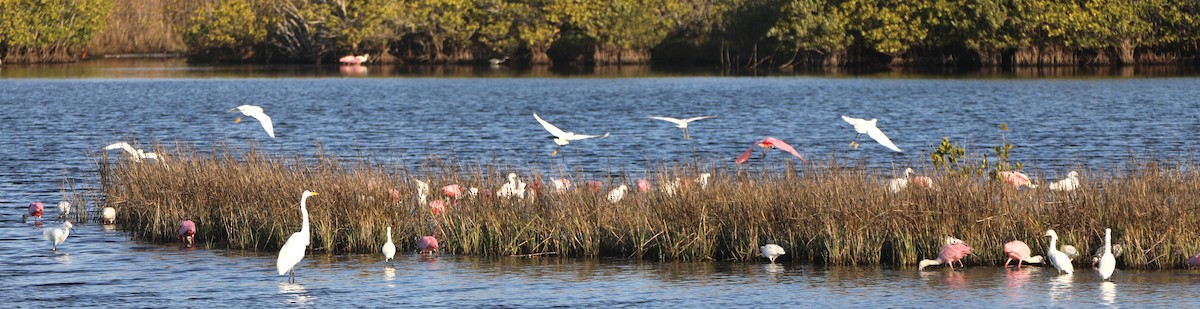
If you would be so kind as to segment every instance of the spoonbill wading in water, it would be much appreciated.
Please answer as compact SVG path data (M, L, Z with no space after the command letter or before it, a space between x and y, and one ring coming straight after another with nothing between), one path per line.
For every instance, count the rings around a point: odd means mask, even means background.
M339 62L346 65L360 65L368 60L369 56L368 54L364 54L360 56L348 55L343 57L339 59Z
M22 216L22 222L25 222L28 217L32 217L35 218L35 223L41 221L41 218L44 212L44 204L40 202L34 202L29 204L28 209L28 213Z
M184 220L180 222L177 232L180 237L181 243L183 243L187 248L191 248L194 244L194 239L197 229L195 223L191 220Z
M1056 248L1056 244L1058 237L1056 232L1052 229L1046 231L1045 237L1050 237L1049 247L1048 247L1046 252L1051 265L1055 267L1060 273L1073 274L1073 266L1070 257L1068 257L1066 253L1060 251Z
M417 239L417 245L419 250L419 254L428 254L432 255L436 253L438 249L439 245L437 238L434 236L422 236Z
M922 270L929 266L947 264L952 271L954 269L953 262L957 261L962 264L961 259L971 254L971 248L964 243L956 243L952 244L944 245L939 252L937 259L933 260L923 260L919 262L918 270Z
M281 249L278 256L277 263L277 268L279 275L289 274L289 283L295 283L294 267L304 258L306 248L309 244L310 240L310 229L309 218L306 206L306 200L311 196L318 196L317 192L306 191L302 193L300 204L300 209L302 216L302 226L300 231L295 233L291 234Z
M689 123L695 121L705 119L714 118L717 116L702 116L683 119L669 117L655 116L649 116L649 118L659 120L667 121L676 124L677 127L683 129L684 139L690 139L688 128Z
M266 115L262 107L251 105L242 105L228 111L230 112L239 111L245 116L249 116L258 120L264 129L271 138L275 138L272 121L270 117ZM239 117L233 122L238 123L242 121L242 117Z
M896 152L902 152L876 125L877 119L874 118L867 120L857 118L853 118L843 115L842 119L854 126L857 133L854 139L850 144L850 146L856 149L861 145L857 142L858 137L864 134L866 134L878 143Z
M806 160L791 146L782 140L772 137L768 137L759 141L758 141L736 159L735 164L739 165L744 163L749 160L750 157L753 152L755 146L757 146L766 149L777 148L788 152L798 158L803 162ZM765 160L766 151L763 151L763 157Z
M1004 266L1007 267L1012 260L1017 260L1018 262L1017 269L1021 267L1023 262L1034 263L1038 264L1043 263L1044 259L1042 256L1031 256L1031 248L1025 243L1018 240L1013 240L1003 245L1003 251L1008 257Z
M559 147L556 147L554 151L551 155L552 156L556 155L560 147L568 144L572 141L593 138L604 138L609 136L609 132L602 135L590 135L576 134L572 132L566 132L540 118L535 112L533 115L538 122L550 133L553 135L553 140Z

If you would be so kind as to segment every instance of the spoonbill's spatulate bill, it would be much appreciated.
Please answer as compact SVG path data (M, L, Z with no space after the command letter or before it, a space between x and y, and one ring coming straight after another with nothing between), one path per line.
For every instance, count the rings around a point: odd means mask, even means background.
M572 132L566 132L549 123L534 113L533 115L538 122L550 133L553 135L554 141L560 147L568 144L572 141L593 138L604 138L609 136L609 132L602 135L590 135L576 134ZM555 155L558 151L557 147L551 156Z
M923 260L919 262L918 270L922 270L927 267L936 265L947 264L953 271L953 262L959 261L961 265L961 259L971 254L971 248L967 245L963 243L955 243L957 244L944 245L939 252L938 258L931 260Z
M252 117L259 121L264 129L270 137L275 138L272 121L270 117L266 115L262 107L251 105L242 105L228 111L230 112L239 111L244 115ZM240 122L242 118L240 117L235 120L235 123Z
M717 116L702 116L683 119L669 117L657 116L649 116L649 118L654 119L666 121L676 124L677 127L682 129L684 134L684 139L691 139L688 131L688 124L691 122L704 119L714 118Z
M896 152L902 152L902 150L895 145L876 125L877 119L874 118L867 120L857 118L853 118L843 115L842 118L847 122L854 126L857 133L854 141L851 142L851 146L858 148L857 139L861 134L866 134L871 138L880 144Z
M318 196L317 192L306 191L303 192L300 202L300 209L302 216L302 226L300 231L295 233L291 234L281 249L278 256L277 263L277 268L279 275L289 274L289 283L295 283L294 267L303 259L306 249L310 241L310 229L309 218L306 206L306 200L311 196Z
M1015 266L1019 269L1024 262L1040 264L1045 260L1042 256L1031 256L1031 249L1027 244L1019 240L1013 240L1003 245L1003 251L1008 257L1004 266L1007 267L1012 260L1017 260L1019 263Z
M798 158L803 162L805 161L804 157L799 154L794 148L782 140L772 137L768 137L759 141L758 141L736 159L734 164L742 164L749 160L750 156L753 152L755 146L766 149L777 148L788 152Z

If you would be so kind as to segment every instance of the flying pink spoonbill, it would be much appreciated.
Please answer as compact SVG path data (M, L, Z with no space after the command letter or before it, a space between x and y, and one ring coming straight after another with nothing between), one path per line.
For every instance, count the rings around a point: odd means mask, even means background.
M1021 172L1015 172L1006 171L998 173L1004 182L1013 186L1018 189L1023 186L1026 186L1030 188L1034 188L1038 187L1032 183L1027 175Z
M1043 263L1044 259L1042 256L1031 256L1031 248L1025 243L1018 240L1013 240L1003 245L1003 252L1009 257L1004 266L1007 267L1012 260L1017 260L1018 262L1017 269L1021 267L1023 262L1034 263L1038 264Z
M22 219L23 223L29 217L35 218L35 222L40 222L42 216L44 212L44 204L40 202L34 202L29 204L28 209L28 214L23 215Z
M757 146L765 149L776 148L786 151L798 158L803 162L806 160L791 146L782 140L772 137L768 137L757 142L735 160L735 164L742 164L749 160L750 155L752 154L755 146ZM766 154L764 151L764 158Z
M944 245L940 251L937 259L933 260L923 260L919 262L918 270L922 270L926 267L935 265L948 264L948 265L952 271L954 269L953 262L957 261L962 264L961 259L962 259L971 254L971 249L967 244L958 244Z
M902 152L902 150L895 145L876 125L877 119L874 118L867 120L857 118L853 118L843 115L842 118L847 122L852 125L857 133L854 139L850 144L851 147L858 148L860 144L857 141L858 137L864 134L866 134L878 143L896 152Z
M1190 268L1200 268L1200 253L1197 253L1197 254L1189 258L1186 262L1187 267Z
M177 232L180 237L181 242L188 248L192 247L194 244L194 239L197 229L195 223L191 220L184 220L179 223L178 231Z
M551 124L544 120L535 113L533 115L538 122L543 126L543 128L553 135L553 140L558 146L551 155L552 156L556 155L560 147L568 144L572 141L593 138L605 138L609 136L607 132L602 135L590 135L576 134L572 132L566 132Z
M688 124L691 122L704 119L714 118L717 116L702 116L683 119L669 117L655 116L649 116L649 118L659 120L667 121L676 124L677 127L682 129L683 133L684 139L691 139L688 131Z
M436 254L439 247L438 239L434 236L422 236L417 239L417 244L420 254Z
M348 55L343 57L339 59L340 63L348 65L360 65L368 60L369 54L364 54L360 56Z

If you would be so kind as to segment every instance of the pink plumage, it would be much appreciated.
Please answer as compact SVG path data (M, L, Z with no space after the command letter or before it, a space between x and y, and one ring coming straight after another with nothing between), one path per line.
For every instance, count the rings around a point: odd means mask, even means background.
M194 235L196 234L197 230L195 223L191 220L184 220L180 222L177 233L180 237L182 243L184 243L186 247L191 247L194 242Z
M436 253L439 246L437 238L433 236L424 236L419 238L417 244L420 254L431 253Z
M400 202L401 198L401 196L400 191L394 188L388 188L388 193L392 203L396 203Z
M943 246L939 254L939 259L949 264L951 269L953 269L953 262L957 261L962 265L961 259L962 259L971 254L971 249L968 245L959 243Z
M348 55L339 59L339 62L350 65L358 65L363 63L368 60L368 55L356 56L352 55Z
M735 160L735 164L742 164L749 160L750 155L752 154L755 146L757 146L765 149L776 148L786 151L798 158L803 162L805 161L804 157L799 154L794 148L782 140L772 137L768 137L757 142Z
M1007 171L999 173L1002 179L1007 183L1014 186L1014 187L1019 188L1022 186L1027 186L1033 188L1037 186L1031 184L1032 183L1027 175L1021 172L1010 172Z
M650 183L648 180L644 179L639 179L637 182L637 187L638 191L642 192L646 192L649 191L650 187Z
M1031 248L1025 243L1018 240L1014 240L1004 244L1003 251L1009 258L1004 265L1006 268L1012 260L1017 260L1018 262L1017 268L1020 268L1024 260L1031 258Z
M448 196L456 199L460 198L464 192L461 186L456 184L452 184L442 188L443 193Z
M599 192L604 184L600 181L596 180L589 180L585 183L588 189L593 191L594 192Z
M435 215L441 215L447 211L446 202L440 199L438 200L433 200L428 203L431 209L431 212Z
M42 202L34 202L28 205L28 212L30 217L34 217L39 222L44 212L44 206Z
M1197 254L1188 259L1186 263L1189 268L1200 268L1200 253L1197 253Z

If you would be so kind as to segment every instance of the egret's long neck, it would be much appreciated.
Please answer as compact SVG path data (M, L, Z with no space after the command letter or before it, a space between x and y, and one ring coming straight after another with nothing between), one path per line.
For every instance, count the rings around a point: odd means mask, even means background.
M387 229L387 235L388 243L392 243L393 241L391 233L391 230L390 225Z
M1050 238L1050 245L1048 251L1049 252L1057 252L1056 243L1057 238L1055 235L1051 235Z
M1105 242L1105 252L1110 255L1112 254L1111 237L1111 231L1108 229L1106 229Z
M308 234L310 229L309 218L308 213L306 207L306 201L309 196L304 196L301 201L300 206L302 214L302 224L301 233Z

